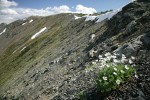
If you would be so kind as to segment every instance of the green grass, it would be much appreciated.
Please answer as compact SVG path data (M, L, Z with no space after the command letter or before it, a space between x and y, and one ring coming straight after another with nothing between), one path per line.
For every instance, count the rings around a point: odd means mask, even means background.
M21 36L19 36L11 43L9 45L2 55L0 55L0 91L3 86L6 86L9 81L13 80L13 79L17 74L18 73L23 74L19 72L21 72L29 68L36 63L41 61L40 60L44 57L42 56L48 56L54 57L56 56L55 51L57 50L55 50L57 47L58 49L61 44L61 39L63 35L60 35L61 32L62 34L63 28L65 28L67 24L66 25L66 20L64 21L62 17L62 20L57 22L53 21L54 20L49 20L49 22L45 22L45 19L41 19L36 22L33 22L36 24L32 26L27 28L28 29L24 28L25 32L22 32ZM45 27L46 25L48 29L50 25L50 30L49 28L48 32L44 33L40 36L35 39L31 40L30 37L42 28ZM22 52L19 51L26 46L26 50L25 48ZM16 50L18 50L14 53L12 53ZM21 27L22 29L22 26ZM52 53L53 52L55 53Z
M117 89L120 85L122 83L127 82L132 75L134 74L135 70L133 67L125 65L126 66L122 65L117 65L115 66L105 67L100 70L97 78L96 81L98 87L101 92L109 92L109 91Z
M77 100L87 100L86 92L82 91L77 95Z
M48 52L49 52L49 49L52 49L56 47L61 43L60 39L61 37L56 34L58 33L47 33L49 34L44 34L41 36L36 38L36 39L28 41L26 41L21 45L20 45L16 43L11 44L5 51L3 55L1 56L0 57L0 87L2 87L7 81L13 77L13 75L19 71L24 69L30 67L36 62L44 55ZM25 46L27 47L22 51L20 53L20 50ZM16 50L16 49L18 50L14 53L12 52ZM17 49L18 48L20 49Z
M79 13L81 14L77 14L77 16L82 17L86 15L86 14Z

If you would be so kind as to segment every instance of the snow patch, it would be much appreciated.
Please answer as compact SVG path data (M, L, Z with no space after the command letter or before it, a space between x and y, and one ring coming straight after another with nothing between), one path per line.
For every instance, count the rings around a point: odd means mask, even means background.
M96 19L98 17L96 16L86 16L85 22L86 21L92 21Z
M34 34L31 38L31 39L35 39L37 37L43 32L48 29L45 27L43 28L38 32Z
M123 9L119 9L111 12L108 12L104 14L96 16L90 16L88 15L83 17L86 17L85 21L92 21L96 20L96 23L100 22L106 19L110 19L109 20L120 11Z
M79 17L75 15L74 14L75 20L82 18L83 17Z
M32 18L29 22L29 23L33 22L33 20Z
M105 19L110 19L116 14L123 9L119 9L111 12L106 12L108 13L104 14L97 16L98 20L97 19L96 23L103 21Z
M28 22L26 22L21 25L24 25Z
M19 51L22 52L25 48L26 50L26 46L24 47Z
M13 54L18 50L16 50L11 54Z
M7 29L5 28L0 34L0 35L6 32Z

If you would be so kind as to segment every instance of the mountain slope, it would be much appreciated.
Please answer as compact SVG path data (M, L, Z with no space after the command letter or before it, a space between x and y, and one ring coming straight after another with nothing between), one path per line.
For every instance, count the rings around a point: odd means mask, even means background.
M74 15L70 14L61 14L57 15L43 18L33 18L32 17L33 21L32 23L27 23L30 25L26 26L21 24L25 22L22 22L18 21L11 23L8 27L14 27L10 34L9 31L5 31L7 32L1 36L1 44L5 44L1 50L5 50L4 51L1 57L1 77L1 86L6 87L7 87L6 81L9 79L14 79L7 82L8 83L12 85L13 82L19 83L13 78L17 78L22 76L27 72L31 70L31 71L28 77L32 74L36 74L41 69L46 70L48 66L50 70L51 69L50 64L58 61L56 59L60 59L64 62L63 66L68 66L70 62L71 63L76 60L80 60L80 58L79 58L82 54L83 49L85 48L88 43L89 38L89 34L93 31L94 28L97 29L101 27L101 23L93 25L93 22L84 22L85 18L80 19L78 20L74 20ZM31 41L31 36L35 34L37 32L43 27L47 27L48 30L38 37L32 40ZM62 65L54 65L59 67L54 68L53 71L54 72L49 75L56 73L55 77L58 77L60 73L61 74L65 74L56 71L62 67ZM77 66L81 63L79 62L78 61L76 66ZM19 34L12 35L17 31L16 33L20 33ZM44 74L42 77L49 76ZM25 21L27 21L31 20L31 18L30 18ZM67 68L62 69L67 71ZM33 70L33 72L32 69L36 69L37 71ZM67 55L71 55L68 58ZM72 67L76 67L74 66L72 65ZM40 69L36 68L39 67ZM65 80L64 78L62 81ZM9 41L7 40L10 39ZM5 48L6 45L6 50ZM69 76L68 74L67 77ZM41 83L36 83L39 84ZM24 91L27 92L29 91Z
M124 54L128 57L134 56L137 58L136 65L137 72L140 76L142 80L137 80L138 82L137 86L133 90L136 88L142 91L145 98L150 92L147 90L150 88L149 81L143 80L143 77L149 78L148 72L149 70L150 54L149 47L150 43L150 39L149 35L150 29L149 24L150 26L150 2L147 0L138 0L123 7L121 11L114 16L109 20L107 19L99 23L95 23L97 19L90 21L85 21L85 17L80 18L75 20L75 14L61 14L45 17L30 17L23 20L19 20L7 25L1 24L0 27L0 31L7 29L0 37L0 83L1 99L37 99L41 100L45 99L56 100L75 99L78 94L83 91L87 91L87 97L90 99L100 99L104 97L96 98L97 94L92 94L96 91L95 88L95 78L98 72L98 69L94 69L94 71L87 72L87 68L92 65L90 64L97 59L98 59L98 55L103 54L107 52L115 52L120 54ZM125 99L129 99L126 96L133 97L131 89L128 95L121 98ZM148 88L144 91L139 86L140 83ZM93 57L90 54L91 50L95 50L96 52ZM33 39L31 37L37 33L40 35ZM137 95L140 93L136 91ZM142 72L146 69L145 73ZM91 89L92 93L89 91ZM145 83L141 82L145 81ZM45 29L42 31L40 30Z

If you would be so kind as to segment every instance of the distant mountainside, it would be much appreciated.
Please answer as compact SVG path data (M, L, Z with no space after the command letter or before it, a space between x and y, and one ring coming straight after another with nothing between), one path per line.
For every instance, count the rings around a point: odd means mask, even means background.
M124 7L119 11L114 11L108 12L102 15L91 15L87 16L79 14L74 14L68 13L64 14L60 14L44 17L33 16L22 20L18 20L9 24L0 23L0 92L0 99L5 100L76 100L78 95L83 91L85 91L88 100L102 100L107 98L111 100L115 100L119 99L126 100L130 99L137 100L148 100L150 97L150 28L150 0L138 0L129 4ZM91 66L100 56L108 52L115 53L120 55L124 54L128 58L134 56L136 59L135 64L135 68L139 77L133 82L129 82L125 83L124 91L118 90L118 92L113 91L105 96L99 94L94 80L99 70L96 68L91 71L87 71L87 67Z

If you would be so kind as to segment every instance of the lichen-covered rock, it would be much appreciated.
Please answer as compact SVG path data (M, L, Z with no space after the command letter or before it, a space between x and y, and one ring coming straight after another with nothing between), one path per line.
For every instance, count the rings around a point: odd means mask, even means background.
M145 48L150 49L150 33L149 33L145 34L145 35L141 37L141 40Z

